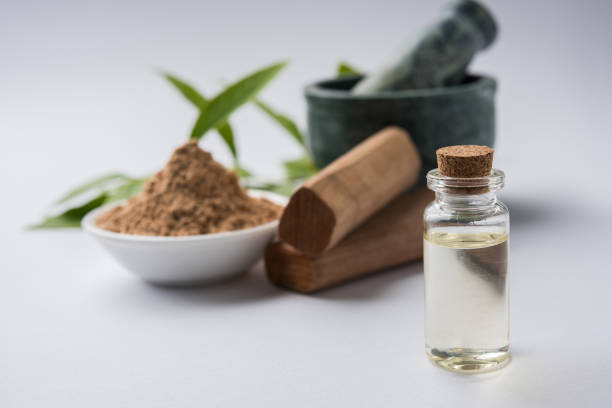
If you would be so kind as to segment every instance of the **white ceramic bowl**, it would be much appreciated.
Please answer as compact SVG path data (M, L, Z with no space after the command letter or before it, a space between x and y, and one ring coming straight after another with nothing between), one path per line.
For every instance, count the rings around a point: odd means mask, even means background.
M82 221L82 228L97 239L100 244L123 266L146 281L162 285L187 285L212 283L245 272L260 259L267 243L276 235L278 220L255 227L234 231L193 236L169 237L145 236L111 232L95 226L95 219L103 212L119 204L113 203L94 210L87 214ZM281 205L285 205L287 201L285 197L268 192L249 190L249 196L262 197Z

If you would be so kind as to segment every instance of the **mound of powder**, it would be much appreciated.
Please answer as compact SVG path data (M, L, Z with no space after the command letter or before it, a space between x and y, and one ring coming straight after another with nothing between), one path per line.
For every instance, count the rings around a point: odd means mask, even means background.
M147 182L139 195L132 198L124 205L116 207L98 217L96 221L97 226L110 231L137 235L176 236L194 235L236 230L256 226L277 219L282 211L282 207L264 199L251 198L241 186L235 173L213 160L211 154L199 148L196 141L190 141L175 150L166 166Z

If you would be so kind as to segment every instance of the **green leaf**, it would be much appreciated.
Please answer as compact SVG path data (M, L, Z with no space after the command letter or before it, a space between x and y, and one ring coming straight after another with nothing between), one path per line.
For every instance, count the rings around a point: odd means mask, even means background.
M104 192L108 195L107 202L112 202L124 200L132 197L138 195L142 191L144 184L147 179L133 179L119 186L112 190Z
M293 193L297 186L297 183L292 182L286 179L285 181L277 183L270 182L266 183L258 183L248 184L244 187L250 189L255 189L259 190L268 191L279 194L289 197Z
M253 177L253 174L248 170L240 166L236 163L234 167L234 170L239 177L239 178L244 179L248 179Z
M202 110L195 124L191 134L191 138L199 139L208 131L226 121L230 114L240 107L254 98L288 63L282 62L267 67L253 73L229 86L210 101L206 107Z
M199 109L203 108L208 104L208 100L197 91L193 86L177 77L165 72L162 72L165 78L189 101L193 104Z
M283 166L285 170L287 178L292 181L305 180L318 173L319 170L308 156L304 156L294 160L290 160L283 162Z
M222 138L231 152L234 159L237 160L238 156L233 130L228 121L226 121L219 125L216 129L219 134Z
M28 228L35 229L62 228L69 228L80 227L81 220L90 211L101 206L107 202L108 196L106 193L102 193L91 200L80 206L69 209L59 215L45 218L42 222Z
M95 188L100 188L111 183L114 183L120 180L125 180L129 178L122 174L116 173L112 173L98 177L83 184L75 188L67 193L56 202L58 204L64 203L74 198Z
M162 73L167 80L189 101L197 108L201 111L208 105L209 101L191 85L185 81L177 77L167 73ZM224 121L218 126L216 128L219 134L222 138L231 152L234 159L237 159L238 155L233 130L228 121Z
M45 218L41 223L30 227L35 229L54 228L64 228L79 227L82 218L90 211L106 203L118 201L133 197L142 191L144 183L147 179L130 178L126 176L122 176L123 182L120 184L112 186L105 186L102 192L97 196L84 204L69 209L58 215Z
M349 76L358 76L363 74L357 69L349 64L345 62L340 62L337 67L337 75L338 77Z
M304 136L297 126L295 122L285 115L278 112L271 108L269 105L258 99L254 100L255 105L268 115L274 120L282 127L293 136L294 139L303 147L305 147Z

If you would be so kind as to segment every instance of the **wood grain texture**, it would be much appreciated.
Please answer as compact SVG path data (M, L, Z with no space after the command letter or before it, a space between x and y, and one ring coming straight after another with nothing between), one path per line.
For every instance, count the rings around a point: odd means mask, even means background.
M333 162L318 174L305 182L292 196L280 219L279 238L301 252L311 256L319 255L331 248L349 233L402 192L417 182L421 165L419 153L407 132L398 127L388 127L375 134Z
M268 279L276 285L304 293L309 293L348 281L355 278L392 266L422 258L423 244L423 213L425 208L434 198L433 193L423 187L414 191L402 194L340 242L337 246L319 256L309 256L282 242L274 242L268 245L265 254L265 262Z

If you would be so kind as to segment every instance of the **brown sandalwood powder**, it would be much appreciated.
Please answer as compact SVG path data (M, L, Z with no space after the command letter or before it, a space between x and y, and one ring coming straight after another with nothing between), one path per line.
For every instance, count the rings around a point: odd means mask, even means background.
M137 196L132 198L124 205L114 208L98 217L96 223L98 227L115 232L140 235L167 236L180 236L204 234L236 230L260 225L277 219L282 211L282 207L264 199L251 198L241 186L235 173L213 160L211 154L199 148L195 141L191 141L176 149L167 165L145 184L143 191Z

